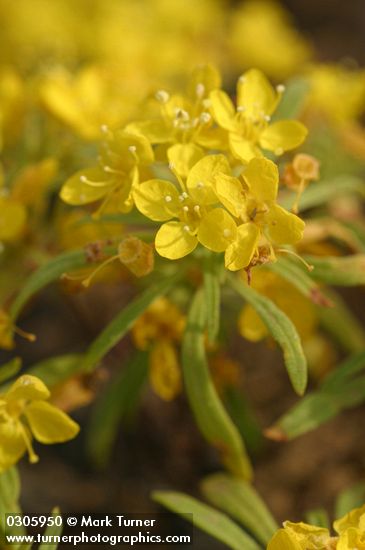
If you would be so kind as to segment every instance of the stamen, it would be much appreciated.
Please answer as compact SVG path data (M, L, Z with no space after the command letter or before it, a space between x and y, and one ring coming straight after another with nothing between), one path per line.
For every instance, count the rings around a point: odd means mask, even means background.
M237 108L237 112L244 112L246 109L246 107L241 105L238 105Z
M190 232L190 226L188 225L184 225L183 230L187 232Z
M241 84L245 83L246 79L246 77L242 75L241 75L238 80L240 84Z
M30 463L34 464L38 462L39 461L39 457L38 456L34 451L33 447L32 446L31 439L26 429L22 424L21 427L22 436L24 440L27 450L29 458Z
M170 97L169 93L167 91L163 90L158 90L155 95L156 100L160 102L161 103L165 104L169 101Z
M225 238L226 237L227 238L231 236L231 230L226 228L226 229L223 230L223 234Z
M283 148L278 148L274 151L276 156L277 154L278 156L283 154L284 152Z
M12 326L14 332L17 334L30 342L35 342L37 338L36 339L36 335L27 332L14 325L13 328Z
M172 197L170 195L166 195L165 197L165 201L168 203L172 201Z
M201 189L205 187L205 184L201 181L199 181L196 186L198 189Z
M264 119L268 122L272 121L271 120L271 116L269 115L264 115Z
M200 122L204 124L206 124L210 122L212 117L211 117L210 113L206 112L202 112L200 116Z
M130 145L128 148L128 149L131 153L135 153L137 149L135 145Z
M286 88L285 85L281 84L280 84L276 86L276 89L278 93L282 93L284 92Z
M189 207L187 206L183 206L183 211L188 212L189 211Z
M109 133L109 128L107 124L102 124L100 128L101 132L105 134Z
M194 205L194 207L193 207L195 212L199 213L200 211L200 205Z
M313 271L314 267L314 266L305 261L301 256L292 250L283 248L279 248L278 247L277 252L284 253L291 255L292 255L297 258L300 262L304 264L305 266L310 272Z
M88 185L97 187L100 186L102 187L108 185L110 182L108 180L104 181L95 181L91 180L84 175L81 175L80 177L80 181Z
M198 98L202 98L205 93L205 85L202 83L198 83L196 87L196 94Z

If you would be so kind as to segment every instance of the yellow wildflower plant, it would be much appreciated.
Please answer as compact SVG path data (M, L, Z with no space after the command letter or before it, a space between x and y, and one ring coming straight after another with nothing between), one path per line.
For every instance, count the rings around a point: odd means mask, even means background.
M165 298L156 299L142 316L136 321L132 329L132 335L135 346L141 350L149 350L149 376L151 385L157 395L162 399L166 401L170 401L176 397L180 392L182 387L181 372L180 372L178 355L176 347L181 340L185 324L185 318L177 306L169 300Z
M218 71L211 65L198 67L194 70L188 83L186 94L170 94L165 90L160 90L155 93L155 101L158 107L156 115L150 119L133 122L127 125L126 129L131 132L143 135L154 145L163 145L167 148L166 153L168 161L173 163L185 177L193 164L203 157L205 149L224 149L228 147L224 132L214 126L209 109L210 102L208 97L210 92L220 87L221 79Z
M179 188L170 181L159 179L155 179L144 182L134 188L134 199L136 206L141 213L152 220L165 222L158 231L155 238L155 246L157 251L161 256L174 260L184 257L193 251L197 246L199 242L205 247L215 252L223 252L235 240L237 232L236 223L231 215L223 208L215 205L219 202L213 190L213 185L215 177L220 174L229 173L230 169L228 161L224 155L209 155L198 161L190 170L185 182L175 170Z
M292 209L294 213L298 212L300 198L308 184L312 181L317 181L319 178L319 161L311 155L300 153L293 158L292 162L286 165L283 174L283 183L288 187L296 191L297 195L294 203Z
M362 507L354 509L347 514L345 516L334 522L334 529L339 535L339 540L337 546L337 550L352 550L356 548L359 550L365 550L365 504Z
M277 156L281 155L286 151L296 148L303 143L307 134L307 129L301 122L293 120L282 120L271 123L271 118L279 103L285 88L281 84L274 89L264 74L259 69L251 69L242 75L237 81L237 108L233 103L228 94L222 90L213 90L209 96L213 118L219 126L228 132L230 149L234 157L245 163L249 162L252 158L264 156L261 149L273 152Z
M261 294L271 299L293 322L302 340L305 340L311 337L316 327L317 321L314 305L301 293L292 285L275 273L274 273L263 267L256 269L254 277L252 277L251 286ZM251 305L246 304L241 311L238 322L239 332L245 338L251 341L256 342L268 337L270 333L258 314Z
M318 527L303 523L294 523L286 521L288 522L284 522L284 529L281 529L276 533L267 546L267 550L333 550L337 547L332 546L332 540L329 531L324 528Z
M31 463L37 462L39 458L35 453L32 446L32 437L43 444L50 444L64 442L74 438L79 431L79 426L66 414L48 402L51 393L40 379L31 375L23 375L16 380L6 392L0 395L0 473L12 466L27 452Z
M298 216L287 211L276 203L279 179L278 167L271 161L264 158L253 158L238 178L223 175L215 179L214 190L221 202L238 221L235 240L225 249L225 264L228 269L234 271L242 269L249 266L254 257L259 255L259 248L265 245L269 247L271 260L275 258L273 246L286 244L291 245L295 244L301 240L305 224Z
M62 200L68 204L79 206L101 201L101 205L98 210L98 214L108 205L112 204L116 211L127 212L133 207L132 192L132 187L139 182L141 167L151 164L154 159L153 150L145 137L122 130L113 132L105 127L106 138L100 147L99 164L78 171L65 182L60 193Z

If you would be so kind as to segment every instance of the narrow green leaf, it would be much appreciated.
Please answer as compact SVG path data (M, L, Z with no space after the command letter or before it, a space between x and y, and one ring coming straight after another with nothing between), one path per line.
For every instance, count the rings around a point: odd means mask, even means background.
M327 511L324 509L321 508L317 509L309 510L306 514L306 520L309 524L324 528L329 529L331 528L329 519Z
M143 353L138 353L127 366L123 368L111 382L94 409L88 431L88 448L93 460L98 467L103 467L108 463L120 421L136 406L142 387L147 378L148 366L147 355Z
M342 175L330 180L311 184L304 192L299 203L299 211L302 212L308 209L313 208L327 204L332 198L336 198L339 196L347 195L355 193L359 194L363 197L365 197L365 190L363 180L354 176ZM284 194L280 199L280 204L290 210L293 203L293 194Z
M218 395L211 378L206 358L205 343L205 335L206 311L204 305L202 292L198 291L194 298L190 309L182 346L182 363L185 387L189 401L199 428L206 439L220 451L224 462L229 469L238 476L248 479L252 477L252 468L239 432L226 411Z
M20 357L16 357L0 367L0 384L1 384L16 375L19 371L22 365L22 361Z
M124 308L106 327L99 335L90 346L80 367L81 371L91 371L97 364L125 335L133 325L136 320L156 298L167 293L170 289L179 279L180 275L178 274L159 280L154 286L148 288Z
M330 306L331 302L322 291L316 282L312 279L308 273L303 270L298 264L288 258L285 258L281 256L278 261L267 264L266 268L276 273L286 280L304 295L314 303L321 306Z
M317 281L336 286L356 286L365 284L365 254L358 254L354 255L341 257L327 257L305 256L305 260L314 267L311 276Z
M361 507L365 501L365 482L361 481L363 482L359 482L345 490L338 495L335 506L335 519L340 518L348 513L355 508Z
M229 280L234 290L248 302L257 312L273 337L281 347L283 351L285 364L292 384L294 389L300 396L304 394L307 383L307 364L299 336L292 322L271 300L266 297L261 295L234 276L231 276Z
M300 115L310 87L310 83L304 77L295 77L287 82L285 91L281 100L273 116L273 121L285 119L295 119Z
M10 310L10 315L13 321L17 318L21 310L30 298L38 291L59 278L62 274L85 266L87 263L86 255L84 250L77 250L62 254L38 268L27 280L12 304Z
M185 494L176 492L153 492L152 499L159 503L168 509L190 520L198 527L233 550L260 550L261 548L254 540L245 533L229 518L224 514L197 500ZM185 516L185 514L191 514L191 516Z
M52 526L47 526L47 527L44 532L43 535L49 537L61 536L63 529L63 525L57 526L58 525L54 525ZM58 544L50 543L44 543L39 546L39 550L55 550L58 546ZM57 507L52 510L51 515L54 516L58 516L60 513L59 507L58 509Z
M346 303L340 295L332 289L326 293L335 307L329 308L317 308L317 314L323 327L337 342L341 346L343 350L352 354L360 351L365 348L365 331L361 323L348 307Z
M219 331L220 323L220 288L219 271L215 256L210 256L205 265L204 274L204 298L207 310L207 331L210 342L214 342L216 339Z
M213 505L219 508L239 522L262 543L266 545L279 527L269 511L266 505L253 486L246 482L225 474L215 474L204 479L201 485L202 495Z
M17 468L16 467L12 467L0 474L0 495L1 503L10 513L13 509L17 509L20 492L20 480Z
M365 367L365 354L361 354L347 360L331 374L327 376L320 389L308 395L300 401L286 413L270 428L265 432L268 437L277 440L283 440L292 439L319 427L322 424L334 417L343 409L354 407L365 400L365 376L361 377L353 377Z

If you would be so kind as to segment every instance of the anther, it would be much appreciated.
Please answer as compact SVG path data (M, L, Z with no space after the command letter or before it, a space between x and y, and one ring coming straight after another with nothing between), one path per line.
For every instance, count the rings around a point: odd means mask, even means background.
M204 188L205 185L204 184L202 181L199 181L196 186L199 190L200 189Z
M184 225L183 230L187 232L190 232L190 226L186 225Z
M83 183L88 183L88 179L85 175L81 175L80 177L80 181Z
M231 234L231 230L229 229L224 229L223 232L224 237L228 238Z
M238 105L237 108L237 112L244 112L246 109L247 108L241 105Z
M268 122L272 121L271 120L271 116L269 115L264 115L264 119Z
M210 113L206 112L202 112L200 116L200 121L205 124L209 123L211 121L211 117Z
M170 97L169 93L164 90L158 90L155 95L156 100L164 104L168 102L170 98Z
M136 152L137 149L135 145L130 145L128 148L129 152L133 153L137 153Z
M183 209L186 213L187 212L189 211L189 207L185 205L184 207L183 205Z
M200 206L198 205L194 205L194 211L198 213L199 213L200 209Z
M277 154L278 156L283 154L284 152L285 151L281 148L278 148L274 151L276 156Z
M242 75L241 75L238 80L240 84L241 84L245 83L246 79L246 77Z
M106 134L107 133L109 132L109 126L108 128L107 124L102 124L100 128L102 132Z
M165 201L168 203L172 201L172 197L170 195L166 195L165 197Z
M278 93L283 93L285 90L286 89L284 85L282 84L280 84L276 86L276 89Z
M196 93L197 97L201 98L204 94L205 92L205 88L204 84L200 83L198 83L196 87Z

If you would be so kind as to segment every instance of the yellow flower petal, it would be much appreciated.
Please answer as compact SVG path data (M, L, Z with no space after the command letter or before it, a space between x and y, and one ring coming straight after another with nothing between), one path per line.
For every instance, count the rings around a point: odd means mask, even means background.
M236 271L248 266L256 250L260 236L260 232L257 226L252 223L245 223L237 228L237 239L226 249L225 256L225 264L226 268L232 271Z
M149 364L149 377L151 385L157 395L162 399L166 401L170 401L176 397L180 392L182 387L181 374L178 363L177 355L174 347L169 341L161 340L156 342L150 353Z
M194 141L199 145L207 149L214 150L225 150L229 149L228 133L225 129L218 127L207 127L209 128L204 128L199 132Z
M24 229L27 215L24 205L19 202L6 197L0 197L0 241L13 241L20 237Z
M69 416L48 402L42 401L34 401L27 406L24 412L34 437L40 442L46 444L59 443L67 441L75 437L78 433L80 428L77 423L72 420Z
M231 170L226 156L219 154L215 155L207 155L196 163L190 171L187 180L187 187L192 198L200 204L212 204L218 202L216 194L214 192L214 184L216 176L221 173L226 174L230 174Z
M192 252L196 247L198 243L197 237L195 235L191 235L188 228L184 223L178 222L168 222L161 226L156 235L155 242L156 251L162 256L172 260L181 258Z
M140 164L148 164L154 162L154 153L149 141L144 135L137 135L131 132L124 130L118 130L113 133L111 139L107 141L109 147L120 155L120 159L119 162L127 168L134 166L137 161ZM133 148L134 152L131 152L131 148Z
M220 88L221 84L221 79L220 74L216 67L210 64L197 66L193 71L189 83L188 88L188 92L191 98L194 99L198 98L205 97L213 90Z
M265 325L258 314L256 312L249 304L242 309L238 321L238 327L240 335L248 340L253 342L257 342L263 339L268 335L268 331Z
M38 378L32 375L27 374L19 377L12 385L9 390L6 394L6 399L17 400L44 400L49 398L50 394L49 390L42 381Z
M110 175L103 171L98 167L93 167L78 171L65 182L61 189L60 196L62 200L68 204L75 206L87 204L95 202L104 197L115 184L115 179L110 177Z
M152 220L157 221L165 221L174 217L180 208L179 193L176 187L169 181L157 179L153 179L134 186L132 193L136 206L141 213Z
M199 226L197 236L200 243L207 248L215 252L222 252L235 240L237 232L237 227L232 217L222 208L215 208L205 215Z
M26 450L26 446L24 438L22 434L22 427L19 421L10 421L8 422L0 422L0 474L13 465L22 457Z
M336 550L365 550L365 534L360 532L357 528L352 527L343 532L340 537L337 543Z
M252 159L256 157L261 157L263 156L260 150L254 143L243 138L239 135L235 133L231 133L229 136L229 144L233 155L244 163L248 163Z
M273 537L267 546L267 550L302 550L302 546L294 539L291 536L286 530L280 529Z
M131 123L126 126L126 130L131 133L142 135L146 138L153 144L157 144L169 142L171 139L171 128L163 121L157 119L155 120L151 120L135 122Z
M218 125L227 130L233 131L236 129L235 112L235 108L230 98L226 93L221 90L215 90L210 93L211 108L212 114L214 118Z
M330 537L328 529L307 524L302 522L296 523L285 521L284 526L285 529L290 535L294 539L299 543L301 548L308 548L308 550L321 550L327 547Z
M268 126L260 135L260 146L265 149L272 151L277 155L280 155L284 152L296 148L304 142L308 132L305 126L300 122L292 120L282 120L274 123Z
M216 178L214 187L216 194L221 202L233 216L238 217L245 213L246 209L246 199L242 184L237 178L223 174L219 174Z
M265 221L267 222L268 232L271 240L277 244L294 244L301 240L302 238L305 225L304 221L297 216L287 211L278 205L275 204L270 207L270 211L265 216Z
M186 144L176 144L170 147L167 152L168 160L173 164L173 169L176 170L179 175L186 178L188 174L192 167L203 157L204 153L202 149L196 145L192 143Z
M258 202L274 201L276 198L278 190L279 174L277 166L271 161L265 158L256 158L251 160L243 173L244 178L250 189L251 193Z
M245 115L252 116L263 113L265 115L271 115L275 110L280 98L264 74L259 70L255 69L251 69L239 78L237 85L237 105L243 107Z
M347 514L341 518L335 521L333 525L336 532L340 534L347 529L351 527L359 528L361 524L361 526L363 531L365 532L365 503L363 506L355 509L351 511Z

